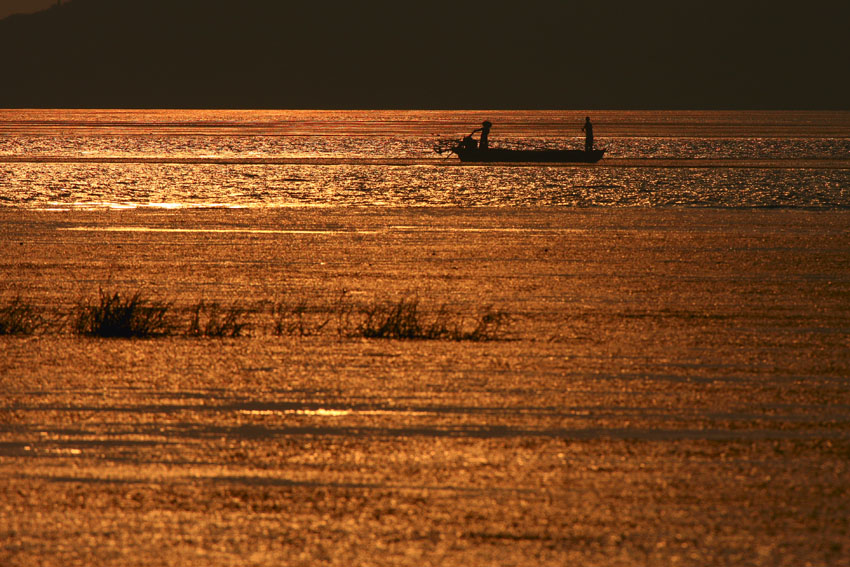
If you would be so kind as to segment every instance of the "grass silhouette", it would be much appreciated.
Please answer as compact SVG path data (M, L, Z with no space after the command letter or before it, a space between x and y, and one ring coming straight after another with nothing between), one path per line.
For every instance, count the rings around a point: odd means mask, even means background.
M119 292L109 293L100 289L97 302L85 302L78 304L73 321L73 330L76 334L109 338L146 338L171 334L173 328L166 316L171 306L167 303L149 301L138 291L132 294L123 294Z
M46 320L41 310L34 306L26 302L19 296L10 300L4 305L0 306L0 335L31 335L36 333L46 325Z
M509 315L504 311L487 307L474 317L451 311L444 305L426 310L418 297L403 297L394 301L378 300L363 303L352 301L345 291L329 303L312 303L302 298L271 303L271 308L263 307L250 310L239 303L228 305L202 301L181 310L174 309L172 303L148 298L141 292L106 291L99 289L97 297L79 301L69 313L54 312L49 318L45 312L18 296L0 306L0 335L30 335L39 332L63 332L70 322L71 332L77 335L110 338L145 338L175 336L233 338L245 336L254 325L271 330L271 335L305 337L336 333L340 339L351 338L413 340L488 341L504 339ZM271 326L261 320L262 316L271 317Z
M443 306L430 315L420 309L420 302L418 298L402 298L395 302L376 302L360 309L360 319L349 335L370 338L420 340L487 341L503 338L503 328L508 319L507 312L494 310L490 306L476 319L471 330L466 330L465 320L463 316L451 313Z
M217 303L206 303L202 301L190 309L190 319L187 334L191 336L202 337L239 337L248 329L249 325L244 319L247 310L238 304L233 304L226 308Z

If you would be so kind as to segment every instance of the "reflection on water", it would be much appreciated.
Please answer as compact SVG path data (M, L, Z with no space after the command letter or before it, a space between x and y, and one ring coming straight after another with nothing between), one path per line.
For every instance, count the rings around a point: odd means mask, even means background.
M105 227L77 226L78 227L60 228L58 230L81 232L95 231L100 232L146 232L169 233L187 233L191 234L198 233L227 234L290 234L313 235L328 235L375 234L378 231L368 230L346 230L342 229L324 230L248 229L221 229L205 228L201 229L169 228L138 226L109 226Z
M354 409L339 409L319 408L317 409L299 409L277 410L241 410L240 413L248 415L299 415L321 417L369 416L405 416L428 415L428 412L423 411L403 410L376 410Z
M1 205L41 209L132 208L359 206L641 206L774 207L844 209L850 205L850 169L631 167L511 167L372 166L248 165L240 166L144 164L0 164L0 173L4 181L0 199Z
M608 149L605 160L595 166L458 166L458 160L438 158L430 148L438 137L459 137L484 118L494 121L493 144L509 147L581 147L581 112L201 111L0 111L0 206L48 209L347 206L626 206L773 207L843 209L850 205L850 112L596 112L597 144Z
M525 227L452 227L390 226L380 230L348 229L324 229L320 230L294 229L282 229L206 228L196 229L138 226L76 226L72 227L58 227L58 231L89 232L143 232L166 233L184 233L193 234L197 233L226 234L280 234L303 235L371 235L383 232L406 232L481 233L542 233L575 234L588 232L583 229L540 227L529 228Z

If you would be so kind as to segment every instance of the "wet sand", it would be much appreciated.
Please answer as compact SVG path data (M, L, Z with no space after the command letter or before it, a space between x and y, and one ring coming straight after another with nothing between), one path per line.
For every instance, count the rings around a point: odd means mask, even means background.
M257 315L249 336L225 339L174 337L140 340L81 338L66 332L0 339L0 565L34 565L850 565L850 213L771 210L629 209L307 209L56 212L0 210L0 294L62 311L103 289L140 291L182 307L201 300L262 305L283 298L330 305L341 293L357 301L418 296L424 304L470 314L489 304L512 315L505 340L482 342L367 340L322 333L308 337L277 337Z

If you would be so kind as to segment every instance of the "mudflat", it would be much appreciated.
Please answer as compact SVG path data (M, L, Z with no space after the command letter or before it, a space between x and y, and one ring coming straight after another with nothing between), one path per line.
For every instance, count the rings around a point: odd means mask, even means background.
M50 320L32 335L0 335L0 562L4 565L850 565L850 212L783 210L482 208L354 208L55 211L0 210L0 293L5 305L17 297ZM368 306L415 300L420 313L467 327L489 309L506 315L498 332L481 340L412 340L367 338L346 331ZM165 337L121 339L83 336L73 333L73 315L102 292L140 294L168 306L177 321ZM197 303L239 307L244 327L237 337L192 336L181 329ZM279 305L290 306L281 328Z

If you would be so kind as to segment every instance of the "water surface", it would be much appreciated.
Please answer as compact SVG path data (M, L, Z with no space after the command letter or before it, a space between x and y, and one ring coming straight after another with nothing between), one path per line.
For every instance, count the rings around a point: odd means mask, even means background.
M850 205L850 112L594 112L597 146L607 148L606 158L597 164L507 165L461 165L455 157L443 158L432 151L435 140L464 136L485 118L495 123L491 136L496 147L581 148L583 112L339 111L260 111L0 110L0 205L29 208L366 206L509 206L770 207L842 210Z

